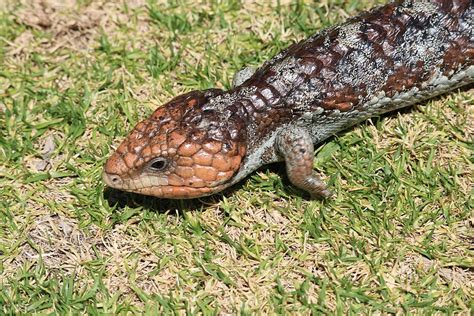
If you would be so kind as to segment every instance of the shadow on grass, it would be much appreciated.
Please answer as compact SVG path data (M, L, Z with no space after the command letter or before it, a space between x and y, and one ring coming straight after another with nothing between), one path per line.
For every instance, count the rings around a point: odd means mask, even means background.
M104 191L104 197L111 207L115 206L121 209L127 207L133 208L142 207L148 210L161 213L174 213L181 215L187 211L199 211L204 209L209 206L213 205L222 201L226 197L231 195L243 185L245 180L224 191L210 196L192 199L163 199L151 196L142 195L134 193L126 192L107 187Z

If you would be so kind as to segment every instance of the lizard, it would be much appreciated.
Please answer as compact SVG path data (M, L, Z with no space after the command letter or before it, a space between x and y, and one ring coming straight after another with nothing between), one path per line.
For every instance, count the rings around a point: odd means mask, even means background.
M395 1L360 14L339 25L330 27L290 46L267 61L258 69L245 68L236 74L232 88L226 91L215 89L189 92L176 97L156 110L150 117L138 123L104 164L103 179L109 187L161 198L179 199L196 198L217 193L237 183L263 165L284 161L288 178L293 185L309 193L313 199L331 197L331 192L313 169L314 147L336 133L371 117L418 103L474 82L474 4L469 0Z

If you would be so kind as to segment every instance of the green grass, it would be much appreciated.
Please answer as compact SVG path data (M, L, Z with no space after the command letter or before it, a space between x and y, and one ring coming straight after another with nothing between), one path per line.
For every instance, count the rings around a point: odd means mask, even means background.
M377 3L369 0L310 3L243 4L237 1L214 1L198 5L190 1L144 2L137 6L123 0L104 4L94 1L81 1L71 6L52 1L50 6L11 0L0 15L0 314L33 313L197 313L208 314L231 313L361 313L468 314L474 303L474 264L472 246L474 97L471 89L455 92L411 109L369 121L336 136L318 148L314 167L325 175L336 196L328 201L309 201L286 180L282 164L263 169L223 194L193 201L167 201L107 190L101 180L101 169L110 152L138 121L175 95L192 90L212 87L229 88L233 74L244 66L259 65L291 43Z

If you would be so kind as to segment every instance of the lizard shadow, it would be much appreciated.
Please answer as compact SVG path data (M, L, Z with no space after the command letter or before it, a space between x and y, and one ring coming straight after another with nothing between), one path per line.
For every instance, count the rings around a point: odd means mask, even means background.
M224 198L231 195L240 188L241 188L244 182L236 184L220 193L204 197L192 199L164 199L151 196L147 196L129 192L122 191L108 187L103 192L105 199L110 206L115 207L120 210L126 207L133 208L141 207L147 210L160 213L166 213L175 214L178 216L182 216L185 212L192 211L199 211L204 209L209 206L217 204L224 200Z
M264 165L238 183L220 193L205 197L193 199L185 200L162 199L118 190L107 187L104 191L104 196L109 205L118 207L120 209L127 207L133 208L142 207L148 210L163 213L177 214L181 217L185 211L197 211L202 210L211 205L219 204L226 197L231 196L234 192L239 190L248 181L250 176L259 171L274 173L278 175L281 179L285 194L296 196L306 199L310 197L307 193L293 186L287 176L284 163L283 162L271 163L273 164ZM417 106L409 106L401 109L383 114L364 121L341 131L330 137L316 147L318 147L332 141L338 137L354 130L357 126L366 125L377 125L388 117L395 117L399 114L405 115L412 112L417 111ZM470 84L459 89L461 91L467 91L474 88L474 84ZM429 100L437 101L445 97L445 95L440 95ZM419 104L424 104L429 101L426 101Z

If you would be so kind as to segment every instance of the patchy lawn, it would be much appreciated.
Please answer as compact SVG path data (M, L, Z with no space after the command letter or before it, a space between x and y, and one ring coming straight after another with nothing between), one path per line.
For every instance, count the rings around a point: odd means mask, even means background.
M324 174L336 196L328 201L309 201L285 179L284 165L266 167L223 194L192 201L165 201L106 189L101 180L101 170L107 156L135 124L173 96L193 89L228 88L234 73L244 66L260 64L293 42L377 4L373 1L270 2L209 1L199 5L191 1L43 1L0 1L0 313L123 313L127 312L212 313L406 313L429 314L435 312L468 314L473 305L474 287L473 170L474 90L464 89L407 110L371 120L341 134L322 145L315 156L315 168Z

